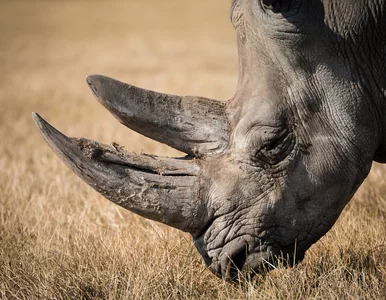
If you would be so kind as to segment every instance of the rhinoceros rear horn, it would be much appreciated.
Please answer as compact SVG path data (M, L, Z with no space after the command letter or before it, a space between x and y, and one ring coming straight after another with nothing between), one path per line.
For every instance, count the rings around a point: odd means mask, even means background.
M205 217L205 204L200 203L199 186L199 176L200 168L195 160L163 158L149 155L140 155L128 152L118 147L104 145L94 141L82 138L70 138L64 135L49 124L37 114L33 113L33 118L42 135L52 149L67 166L89 185L109 200L143 217L160 222L190 233L194 235L201 231L206 222Z
M123 83L114 79L99 75L89 75L86 80L90 88L100 103L106 108L124 125L150 138L170 146L185 153L195 156L209 155L221 152L227 146L227 123L225 115L225 103L201 97L169 95L143 89Z

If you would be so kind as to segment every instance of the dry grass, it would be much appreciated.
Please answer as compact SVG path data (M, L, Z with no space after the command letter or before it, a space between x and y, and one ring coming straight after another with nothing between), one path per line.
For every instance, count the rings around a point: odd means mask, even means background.
M236 48L232 29L228 19L228 1L213 0L203 1L68 1L0 1L0 270L0 298L11 299L206 299L216 298L223 299L383 299L386 294L386 169L377 164L368 179L331 231L309 250L304 261L297 268L276 270L265 276L258 277L254 284L242 286L225 283L215 277L205 268L188 235L138 217L108 202L84 184L57 159L40 137L32 122L30 112L37 111L67 134L92 138L108 143L115 141L134 151L143 151L164 155L175 155L176 151L147 139L119 125L91 96L84 81L85 75L96 72L114 77L143 87L171 93L204 95L224 99L232 95L236 81Z

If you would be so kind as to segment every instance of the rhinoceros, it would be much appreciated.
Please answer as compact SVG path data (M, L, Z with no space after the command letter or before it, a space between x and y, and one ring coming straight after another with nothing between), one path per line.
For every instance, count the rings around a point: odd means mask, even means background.
M86 80L95 98L124 125L152 139L168 145L185 153L185 157L173 158L131 153L119 147L103 144L84 138L69 138L58 131L37 114L33 114L34 120L48 144L64 163L89 185L109 200L143 217L163 223L191 234L195 246L211 271L222 278L237 280L279 264L293 265L302 260L307 249L324 235L333 225L343 209L368 174L373 161L386 162L385 124L386 52L386 0L232 0L231 5L231 20L236 32L239 57L239 78L235 95L226 102L201 97L169 95L143 89L100 75L89 75Z

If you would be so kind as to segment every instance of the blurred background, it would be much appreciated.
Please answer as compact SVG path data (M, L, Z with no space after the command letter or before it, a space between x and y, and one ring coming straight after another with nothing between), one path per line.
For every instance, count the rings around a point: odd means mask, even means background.
M20 121L27 127L32 126L29 113L35 111L69 134L85 135L91 138L134 144L132 150L140 150L144 141L121 126L94 100L85 83L85 76L94 73L103 74L142 87L168 93L199 95L225 100L232 96L237 80L237 60L234 34L229 19L229 1L210 0L206 1L161 0L121 1L38 1L0 1L0 76L1 126L12 123L6 135L25 135L25 130L15 128ZM148 145L155 151L167 151L161 146ZM36 131L32 131L29 138L36 139Z

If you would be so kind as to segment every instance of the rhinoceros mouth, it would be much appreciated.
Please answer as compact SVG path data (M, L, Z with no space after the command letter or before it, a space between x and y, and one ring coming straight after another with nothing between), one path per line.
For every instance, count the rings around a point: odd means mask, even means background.
M219 245L214 249L208 249L208 245L204 241L204 233L201 236L194 238L194 243L209 269L216 275L230 281L248 281L258 274L264 274L279 267L290 267L294 266L303 260L304 256L304 251L298 251L292 247L281 247L271 240L262 240L257 237L253 237L249 235L243 235L223 245Z
M235 253L227 255L223 255L222 258L213 260L209 267L214 274L231 281L238 281L249 280L258 274L264 274L275 268L278 264L277 256L267 249L259 249L252 253L248 253L247 246L243 246Z
M279 250L271 249L271 247L264 247L264 249L259 249L252 253L248 253L246 248L229 258L227 265L226 273L225 277L232 281L240 281L244 280L249 281L258 274L264 274L279 267L293 267L302 261L304 257L304 253L295 253L289 252L285 254ZM217 274L224 277L224 272L222 269L220 273Z

